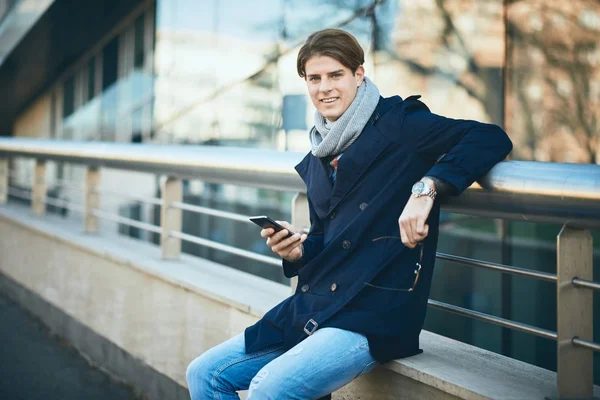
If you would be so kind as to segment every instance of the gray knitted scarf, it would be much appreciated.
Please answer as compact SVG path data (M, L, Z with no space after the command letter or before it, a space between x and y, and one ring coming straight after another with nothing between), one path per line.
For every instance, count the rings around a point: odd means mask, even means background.
M337 155L342 153L353 143L357 140L372 114L375 110L380 98L380 92L374 83L365 76L363 82L357 91L356 97L346 111L333 123L327 123L322 114L317 109L315 112L315 126L310 133L310 138L312 149L312 154L320 158L332 155Z

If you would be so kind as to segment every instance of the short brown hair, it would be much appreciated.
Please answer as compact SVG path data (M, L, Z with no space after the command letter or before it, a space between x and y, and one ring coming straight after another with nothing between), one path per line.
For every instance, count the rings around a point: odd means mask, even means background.
M358 67L364 63L364 51L354 36L344 30L338 29L325 29L313 33L308 37L305 43L301 48L298 54L297 63L297 72L302 79L306 77L305 65L309 58L313 56L328 56L335 59L354 73L357 71Z

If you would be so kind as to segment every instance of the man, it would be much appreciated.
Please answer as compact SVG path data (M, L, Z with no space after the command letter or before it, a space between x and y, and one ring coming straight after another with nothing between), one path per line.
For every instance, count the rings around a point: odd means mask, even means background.
M296 233L286 240L287 230L276 233L271 228L260 231L273 251L283 258L284 274L288 277L298 276L297 292L269 311L261 320L241 334L206 352L189 365L187 377L192 399L238 399L236 391L249 388L248 399L316 399L327 395L383 362L420 353L419 336L425 318L438 238L439 204L436 200L438 193L458 195L505 157L513 147L506 134L497 126L471 121L450 119L433 114L416 96L403 100L398 96L382 99L375 84L365 76L363 50L353 36L341 30L328 29L312 34L299 51L297 65L299 76L305 79L315 110L315 126L310 133L312 150L295 168L307 185L311 224L309 235ZM281 223L292 232L298 232L292 225Z

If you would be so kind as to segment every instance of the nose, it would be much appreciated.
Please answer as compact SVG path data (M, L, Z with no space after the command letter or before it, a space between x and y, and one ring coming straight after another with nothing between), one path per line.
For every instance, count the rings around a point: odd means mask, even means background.
M324 78L326 79L322 79L320 85L319 90L322 92L328 92L332 90L331 85L328 79Z

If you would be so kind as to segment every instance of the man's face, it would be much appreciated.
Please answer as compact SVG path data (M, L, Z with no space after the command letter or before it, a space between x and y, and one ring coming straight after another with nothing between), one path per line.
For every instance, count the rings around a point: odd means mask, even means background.
M364 77L364 69L361 65L357 70L355 74L348 68L344 66L338 61L328 56L313 56L305 62L306 81L309 93L312 101L314 105L321 114L331 122L336 121L348 108L354 99L356 95L358 87L362 84Z

